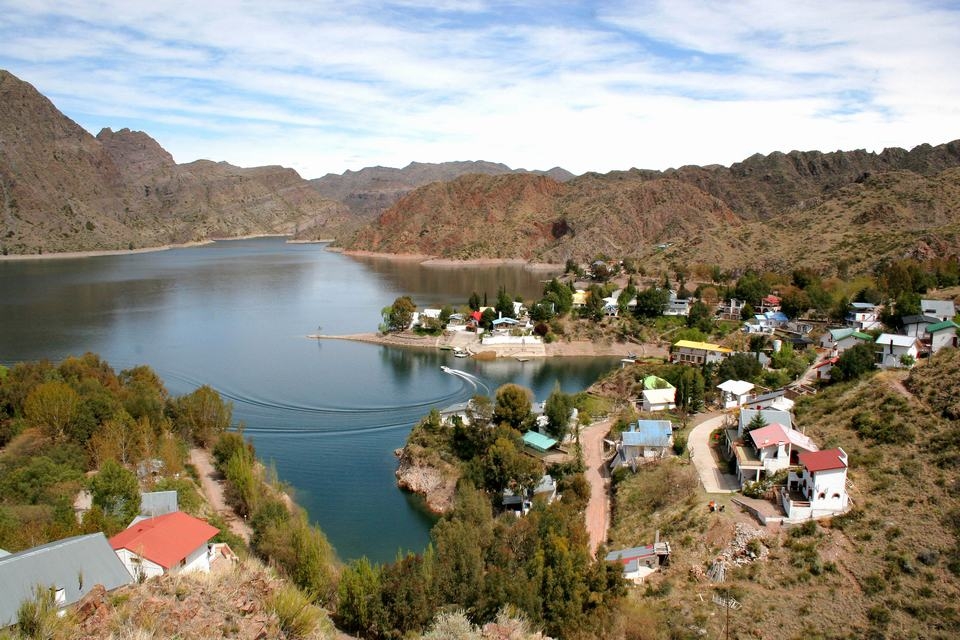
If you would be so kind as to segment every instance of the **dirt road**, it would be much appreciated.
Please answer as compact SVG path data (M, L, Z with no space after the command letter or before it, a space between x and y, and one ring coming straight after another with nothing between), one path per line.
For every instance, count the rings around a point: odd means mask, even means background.
M606 542L610 519L610 478L603 459L603 439L609 432L614 421L613 417L591 425L580 432L580 440L586 468L585 476L591 487L590 499L586 511L586 524L589 536L591 554L595 553L600 544Z
M689 434L687 446L704 488L707 493L728 493L735 492L740 488L736 476L726 473L724 467L717 458L709 442L709 437L712 431L722 426L724 421L724 415L716 413L699 415L700 421Z
M237 517L231 508L226 504L224 496L224 484L219 473L213 467L209 451L193 447L190 451L190 461L196 467L201 483L201 489L207 501L216 512L223 517L230 527L231 531L240 536L248 543L253 531L246 522Z

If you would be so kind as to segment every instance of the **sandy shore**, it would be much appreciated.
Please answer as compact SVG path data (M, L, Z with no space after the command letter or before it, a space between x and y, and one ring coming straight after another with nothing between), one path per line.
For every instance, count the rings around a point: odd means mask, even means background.
M186 248L200 246L212 243L216 240L210 239L208 240L185 243L161 245L162 246L122 250L101 250L32 254L0 255L0 261L38 260L57 259L68 259L137 254L157 252L180 248Z
M461 348L480 358L525 358L560 357L606 357L636 355L643 357L666 357L667 349L658 345L610 342L610 343L582 341L562 341L541 345L482 345L472 334L456 333L452 335L436 336L420 336L408 332L384 335L376 332L336 335L310 334L308 338L322 340L346 340L387 346L438 349L442 347ZM465 337L471 338L470 342L464 341Z
M547 271L563 270L564 265L548 263L530 262L520 258L489 258L458 260L422 254L396 254L357 250L344 250L335 248L331 251L337 251L345 255L358 257L400 261L418 262L424 266L441 268L482 267L506 265L519 266L530 270Z

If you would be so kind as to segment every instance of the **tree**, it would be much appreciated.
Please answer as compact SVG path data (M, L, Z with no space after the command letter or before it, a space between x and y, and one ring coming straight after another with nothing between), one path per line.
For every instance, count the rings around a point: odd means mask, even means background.
M339 625L348 632L369 636L380 626L382 617L380 569L370 563L365 556L358 560L354 561L342 572L338 586L338 598L336 614Z
M494 423L505 423L517 429L529 418L532 404L532 395L529 390L519 385L508 383L498 388L495 395L496 401L493 416Z
M471 310L475 311L479 311L481 305L481 301L480 296L476 291L473 291L470 296L468 302L468 306Z
M876 358L875 345L871 343L860 343L843 352L837 362L831 370L831 380L839 382L853 380L875 369Z
M493 321L497 319L497 312L492 308L486 308L481 315L480 324L482 328L488 331L493 327Z
M758 411L751 419L745 429L746 432L751 432L751 431L765 427L768 423L762 414Z
M499 317L507 318L506 317L512 318L515 316L513 300L507 292L505 288L501 286L498 291L497 301L495 307Z
M749 303L744 303L741 309L740 318L744 321L749 321L753 320L755 314L755 310L753 306Z
M590 286L585 306L582 311L582 316L595 321L600 321L603 317L604 302L603 297L603 290L595 284Z
M115 518L124 525L130 522L137 514L140 508L140 493L137 479L134 473L124 468L113 460L107 460L97 475L92 478L90 487L92 496L92 503L102 510L104 514Z
M717 378L722 381L729 380L742 380L749 381L754 379L762 372L762 366L754 355L743 353L736 353L724 359L720 364L717 370Z
M552 436L558 439L562 439L566 434L573 406L573 402L571 396L562 392L558 382L544 404L544 414L548 420L548 430Z
M637 303L635 309L635 314L640 318L655 318L661 316L665 308L669 301L669 292L664 289L659 289L651 287L638 293L636 297Z
M545 285L543 302L552 302L554 306L554 314L561 316L569 312L572 307L573 301L573 292L567 284L561 282L556 278L554 278Z
M63 440L77 417L81 402L80 396L68 384L58 381L51 381L40 384L33 389L26 398L23 409L25 418L28 424L39 428L43 434L55 440Z
M712 311L704 302L698 300L689 307L687 319L687 326L693 328L697 328L707 333L711 333L714 327L714 315Z
M737 282L735 289L735 297L753 304L759 304L762 298L769 292L769 288L755 271L747 271Z
M224 402L221 397L214 389L207 385L203 385L193 392L176 400L171 409L175 426L185 440L194 442L199 446L204 447L212 443L229 427L232 417L232 403Z
M385 330L384 333L391 331L399 332L407 329L411 325L416 306L412 299L408 296L400 296L395 299L392 305L384 308L381 312L383 317Z

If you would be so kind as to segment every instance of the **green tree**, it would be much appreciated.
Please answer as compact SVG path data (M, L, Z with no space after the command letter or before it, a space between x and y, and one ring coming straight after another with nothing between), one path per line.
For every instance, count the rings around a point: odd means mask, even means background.
M714 330L714 312L703 302L698 300L690 306L686 322L687 326L692 328L696 328L709 334Z
M755 271L747 271L738 280L735 289L735 297L753 304L758 305L763 297L769 293L769 288Z
M544 302L553 302L555 315L561 316L567 313L571 310L573 302L573 292L567 284L561 282L556 278L554 278L544 286Z
M473 311L479 311L481 304L481 299L479 294L475 291L473 291L470 296L468 300L468 307Z
M149 418L152 424L158 424L162 421L164 407L169 397L168 393L159 376L148 366L139 366L120 372L119 381L122 386L121 396L124 408L133 418L138 419L145 416Z
M768 426L768 424L766 420L762 414L758 412L750 420L745 428L745 432L749 432Z
M513 300L504 287L501 286L498 291L497 301L495 307L499 317L508 318L514 318L514 311Z
M598 285L594 284L590 286L586 302L581 312L583 317L596 321L600 321L603 317L603 310L604 306L603 293L602 289Z
M553 390L547 399L544 405L544 414L548 420L548 430L550 434L559 440L563 439L567 432L571 414L573 407L573 398L569 395L562 392L557 381Z
M77 418L81 402L81 398L73 388L61 381L51 381L40 384L33 389L26 398L23 409L25 419L29 425L37 427L47 436L57 441L63 440Z
M382 623L381 585L379 567L372 565L366 557L351 562L342 572L338 586L336 616L340 627L350 633L357 633L369 638Z
M740 316L742 321L749 321L753 320L756 313L754 307L750 303L746 302L741 308Z
M392 305L386 307L381 311L384 323L384 333L391 331L399 332L408 329L413 319L413 314L416 310L416 306L412 299L408 296L400 296L395 299Z
M860 343L844 351L830 372L831 380L839 382L853 380L858 378L875 369L876 358L875 345L871 343Z
M665 289L659 289L651 287L638 293L636 297L637 301L634 313L641 319L648 318L655 318L661 316L665 308L669 301L669 292Z
M754 355L743 353L736 353L724 359L719 365L717 372L717 379L722 382L728 380L739 380L750 381L759 376L762 370L762 366Z
M481 327L487 331L491 330L493 325L493 321L497 319L497 312L492 308L488 308L483 311L480 322Z
M495 395L496 400L493 415L494 422L498 424L505 423L515 428L519 428L530 416L532 401L532 395L529 390L519 385L508 383L498 388Z
M229 427L232 417L232 403L224 402L219 394L208 385L203 385L191 393L177 399L171 406L174 425L184 439L203 447L213 443Z
M93 504L101 509L104 514L115 518L124 525L130 522L137 514L140 508L140 493L136 475L112 460L107 460L98 473L92 478L90 486Z

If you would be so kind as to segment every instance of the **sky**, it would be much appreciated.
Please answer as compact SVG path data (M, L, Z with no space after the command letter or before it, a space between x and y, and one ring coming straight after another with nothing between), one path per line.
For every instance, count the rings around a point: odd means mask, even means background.
M960 0L933 2L893 0L598 1L506 2L483 0L397 0L393 2L285 0L0 0L0 66L35 86L63 112L94 135L102 128L145 130L181 163L203 158L246 166L284 164L308 179L374 165L401 167L413 161L487 160L529 170L560 166L575 173L637 168L662 169L690 164L731 164L754 154L774 151L905 148L960 139Z

